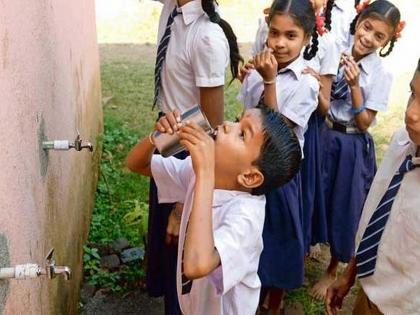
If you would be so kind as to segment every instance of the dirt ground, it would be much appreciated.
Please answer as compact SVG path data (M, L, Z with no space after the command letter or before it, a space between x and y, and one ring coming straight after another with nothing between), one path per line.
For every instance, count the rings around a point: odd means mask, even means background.
M100 292L96 292L93 297L89 295L89 291L82 288L81 307L80 315L129 315L133 314L148 315L159 315L164 313L163 298L149 298L145 292L139 291L132 292L124 296L114 294L106 295ZM100 55L101 63L114 60L132 62L140 62L153 63L155 58L156 46L151 44L145 44L141 45L135 44L104 44L100 46ZM347 298L340 315L350 315L355 298L356 289ZM319 270L325 270L329 258L328 247L323 246L320 258L320 262L316 263ZM250 44L240 44L241 53L247 58L250 54ZM314 276L320 275L313 275L305 281L307 286L311 286L315 281ZM289 311L286 310L286 314L302 315L303 311L293 311L289 306Z

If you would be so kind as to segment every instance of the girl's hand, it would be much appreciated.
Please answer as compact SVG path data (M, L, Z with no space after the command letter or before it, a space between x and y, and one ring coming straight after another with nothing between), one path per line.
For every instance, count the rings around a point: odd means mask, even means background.
M156 130L162 133L166 133L173 134L177 131L178 131L180 126L181 126L181 119L180 114L178 110L174 110L173 112L170 112L161 117L156 123L155 126L155 130Z
M214 141L201 127L194 123L188 121L182 125L178 133L180 138L180 142L189 152L191 156L193 166L196 176L202 175L209 176L214 176L215 162L215 154Z
M347 82L350 87L355 87L359 86L359 83L360 69L358 65L354 60L355 59L351 56L345 60L344 63L344 75Z
M265 50L255 56L254 60L254 64L255 68L263 78L264 81L274 81L276 78L278 69L278 65L277 61L272 53L272 49L265 49Z
M249 74L251 70L255 69L254 66L254 61L252 58L248 60L248 62L240 69L237 79L242 83L247 75Z
M319 84L321 89L323 86L321 81L321 77L319 73L314 70L314 69L310 67L306 67L302 72L304 74L308 74L312 75L316 80L317 78L317 80Z
M353 284L351 281L342 276L335 281L327 290L325 301L326 313L329 315L337 315L342 306L343 301L346 295L347 295Z

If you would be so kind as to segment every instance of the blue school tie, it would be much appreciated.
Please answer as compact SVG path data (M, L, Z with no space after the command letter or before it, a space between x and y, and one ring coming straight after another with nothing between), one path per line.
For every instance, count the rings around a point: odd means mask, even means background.
M412 161L412 156L408 155L391 181L385 194L382 198L378 206L370 219L358 248L356 255L357 274L358 278L364 278L374 274L376 263L377 253L381 238L391 210L393 202L397 194L404 176L404 174L412 170L420 165L415 165Z
M349 92L349 87L344 75L344 66L342 66L338 71L336 78L336 79L332 84L331 95L331 99L334 100L344 100L346 99Z
M169 44L171 33L171 26L174 21L174 19L178 14L182 14L182 12L178 12L176 6L169 16L164 34L161 39L158 46L155 67L155 84L153 108L157 103L158 99L159 91L161 87L161 72L162 68L166 55L167 49Z

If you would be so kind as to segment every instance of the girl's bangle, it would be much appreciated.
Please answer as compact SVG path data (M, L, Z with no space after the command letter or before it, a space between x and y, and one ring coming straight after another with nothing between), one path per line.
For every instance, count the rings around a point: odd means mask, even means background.
M275 78L272 80L268 81L264 80L263 82L265 85L269 85L277 83L276 82L276 78Z
M155 145L152 137L153 133L154 132L151 132L148 137L150 142L154 147Z
M350 110L353 115L356 115L364 111L365 111L366 107L363 105L359 108L353 108L353 106Z

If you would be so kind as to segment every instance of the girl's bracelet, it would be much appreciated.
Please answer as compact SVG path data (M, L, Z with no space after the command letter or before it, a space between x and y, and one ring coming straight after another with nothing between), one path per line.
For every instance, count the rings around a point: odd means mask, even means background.
M265 85L269 85L277 83L276 82L276 78L275 78L272 80L268 81L264 80L263 82Z
M154 132L151 132L148 137L150 142L154 147L155 145L155 144L152 137L153 133Z
M359 108L353 108L353 106L350 110L353 115L356 115L364 111L365 111L366 107L363 105Z

